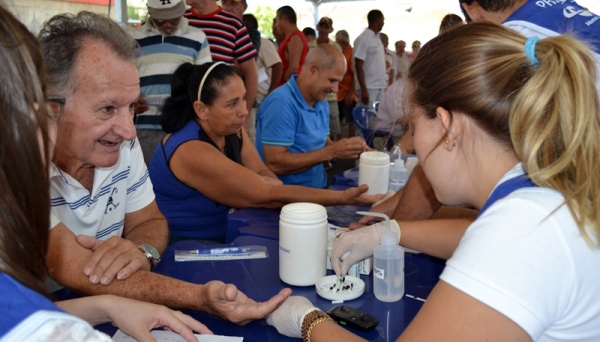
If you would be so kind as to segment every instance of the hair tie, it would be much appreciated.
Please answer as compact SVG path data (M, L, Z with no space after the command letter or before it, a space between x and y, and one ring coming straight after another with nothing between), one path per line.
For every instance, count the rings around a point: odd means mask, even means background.
M536 36L531 36L533 37L528 38L525 44L525 51L526 55L530 62L532 66L536 68L539 67L540 63L538 59L536 58L535 54L536 44L540 39L540 38Z
M221 64L227 65L223 62L216 62L208 68L203 77L200 83L198 91L198 95L197 100L201 102L200 96L201 98L201 92L204 84L208 76L213 69L217 66Z

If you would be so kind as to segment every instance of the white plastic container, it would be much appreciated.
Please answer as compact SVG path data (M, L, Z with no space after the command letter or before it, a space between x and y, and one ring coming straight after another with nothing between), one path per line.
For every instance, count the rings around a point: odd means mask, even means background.
M389 184L390 156L384 152L363 152L360 156L358 184L366 184L370 187L366 194L384 194L387 192Z
M406 184L408 177L408 172L404 164L404 160L398 158L393 165L390 170L389 183L389 190L397 191L403 188Z
M292 203L284 206L281 210L279 228L279 274L282 281L288 284L298 286L309 286L314 285L320 279L326 276L327 239L328 235L327 214L325 207L318 204L308 203Z

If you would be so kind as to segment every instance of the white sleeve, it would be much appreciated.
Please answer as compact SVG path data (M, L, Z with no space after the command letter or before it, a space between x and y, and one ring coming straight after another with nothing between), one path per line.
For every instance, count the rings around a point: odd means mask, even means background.
M569 305L568 289L573 289L577 281L574 264L561 228L573 221L565 206L550 215L551 211L562 203L562 198L556 200L557 195L535 196L527 199L515 197L513 193L492 206L468 228L440 278L447 283L505 315L519 325L535 340L540 336Z
M136 137L132 142L130 154L130 161L131 168L127 186L127 200L126 213L134 212L144 208L152 202L155 198L152 185L146 165L144 161L142 151L139 142Z
M368 49L367 43L365 38L361 36L358 36L354 42L353 53L353 57L365 61Z
M261 48L260 46L261 53L260 53L263 58L264 64L266 68L270 68L276 64L282 62L282 61L277 52L274 45L271 41L267 39L263 39L261 42Z
M0 342L17 341L45 341L49 342L53 341L70 342L108 342L113 340L110 337L103 333L96 330L88 323L74 316L61 312L40 310L31 315L24 320L12 329L0 339Z

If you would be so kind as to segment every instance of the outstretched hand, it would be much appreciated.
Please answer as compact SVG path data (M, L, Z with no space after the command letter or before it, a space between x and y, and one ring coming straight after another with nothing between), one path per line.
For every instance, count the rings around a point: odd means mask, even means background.
M368 191L368 184L362 184L357 187L346 189L343 194L344 198L342 202L343 204L354 205L371 205L376 202L380 200L385 196L383 194L370 195L365 193Z
M129 240L114 236L106 241L102 241L90 236L82 235L78 235L76 239L79 244L84 247L93 251L92 256L85 266L83 271L86 276L88 276L91 283L96 284L100 283L107 286L115 277L120 280L126 279L138 270L143 269L150 271L150 264L147 258L135 244Z
M265 302L258 303L249 298L232 284L225 284L220 281L212 281L205 284L202 294L204 306L203 311L223 318L239 325L244 325L252 321L265 318L271 314L277 307L291 295L291 290L287 288L282 290L276 295Z
M108 310L108 315L112 323L125 333L133 337L139 341L156 341L151 335L150 331L156 328L163 328L178 333L188 342L198 342L193 331L203 334L214 334L205 325L197 321L191 317L178 311L174 311L164 306L114 296L110 296L110 306Z

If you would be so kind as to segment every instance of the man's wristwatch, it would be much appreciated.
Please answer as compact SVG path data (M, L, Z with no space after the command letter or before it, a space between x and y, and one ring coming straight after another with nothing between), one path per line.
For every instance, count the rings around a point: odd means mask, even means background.
M144 254L150 263L151 267L152 271L160 261L160 255L156 249L152 246L148 244L143 244L138 246L138 247Z

